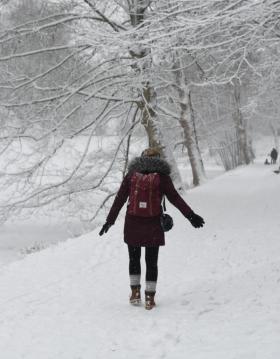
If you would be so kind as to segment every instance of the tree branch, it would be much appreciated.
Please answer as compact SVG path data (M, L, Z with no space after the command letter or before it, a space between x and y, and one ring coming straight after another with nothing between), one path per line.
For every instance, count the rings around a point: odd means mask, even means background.
M112 27L112 28L115 32L119 32L119 30L127 30L122 26L117 24L109 19L102 13L97 9L96 8L94 4L92 4L90 0L83 0L88 6L102 18L104 22L108 24L108 25Z
M81 44L79 45L68 45L58 46L47 48L40 49L26 52L20 53L15 54L3 57L0 57L0 62L2 62L17 58L20 58L34 55L43 53L55 51L59 51L74 48L87 48L91 47L91 45Z

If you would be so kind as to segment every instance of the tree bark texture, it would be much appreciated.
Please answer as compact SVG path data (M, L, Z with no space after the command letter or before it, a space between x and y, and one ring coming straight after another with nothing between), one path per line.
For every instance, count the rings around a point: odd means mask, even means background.
M237 139L238 151L239 155L238 162L239 165L245 164L249 164L253 160L252 155L253 151L250 148L250 142L248 141L247 126L247 122L244 118L241 111L240 90L240 84L236 79L234 82L234 93L235 107L235 111L233 115L233 118L235 126Z
M179 97L180 115L179 122L182 128L185 142L192 170L193 182L194 186L200 185L205 179L205 173L202 159L198 144L198 140L196 135L196 131L194 115L193 108L192 109L190 90L186 83L184 74L182 70L175 71L176 77L176 86L178 93ZM183 68L181 63L178 67Z
M185 91L182 91L182 95L180 97L180 117L179 122L182 128L189 158L192 170L193 180L193 185L195 186L199 185L203 182L204 178L204 170L202 161L200 153L197 147L197 144L195 138L195 133L193 125L191 122L191 118L188 93L185 93Z

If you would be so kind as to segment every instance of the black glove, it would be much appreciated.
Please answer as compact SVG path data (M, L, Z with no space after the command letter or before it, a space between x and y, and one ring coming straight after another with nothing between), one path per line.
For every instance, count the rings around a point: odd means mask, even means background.
M99 233L100 237L101 236L105 233L107 233L109 229L112 225L113 224L109 224L107 221L103 226L100 232Z
M204 223L205 225L204 219L200 216L196 214L193 212L191 212L187 217L188 221L189 220L193 227L198 228L203 227Z

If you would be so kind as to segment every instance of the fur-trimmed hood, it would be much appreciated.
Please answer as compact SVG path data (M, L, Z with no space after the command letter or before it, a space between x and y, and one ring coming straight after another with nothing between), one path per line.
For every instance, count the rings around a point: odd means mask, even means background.
M165 175L170 175L171 171L170 165L164 160L157 157L153 157L143 156L141 157L137 157L133 159L130 163L128 167L128 173L138 172L143 173L154 173L154 172Z

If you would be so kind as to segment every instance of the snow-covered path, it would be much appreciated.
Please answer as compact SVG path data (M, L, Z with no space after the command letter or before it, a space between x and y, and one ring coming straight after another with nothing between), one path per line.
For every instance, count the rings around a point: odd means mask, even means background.
M132 307L127 304L129 291L127 270L128 264L127 249L122 240L122 216L106 236L98 237L98 231L73 239L29 256L4 268L0 276L0 351L2 359L77 359L122 358L255 359L278 359L280 355L280 225L279 217L280 209L279 193L280 177L272 173L272 167L257 164L244 168L240 168L210 181L202 187L189 191L186 199L197 212L206 218L206 227L201 230L194 230L177 210L168 205L168 210L174 217L175 227L167 236L167 245L160 249L158 290L156 298L157 306L153 311L147 311L142 307Z

